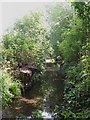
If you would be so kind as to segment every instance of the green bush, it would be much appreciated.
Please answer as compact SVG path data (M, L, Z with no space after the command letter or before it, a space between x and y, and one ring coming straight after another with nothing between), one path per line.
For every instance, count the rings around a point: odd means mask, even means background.
M3 53L4 60L10 61L11 65L14 66L14 67L19 65L22 66L26 64L36 65L39 70L43 70L44 68L45 62L45 58L50 54L48 53L52 53L52 49L50 47L49 40L46 39L46 32L44 27L42 23L41 22L41 14L37 13L33 13L29 16L26 16L24 17L20 20L16 22L13 29L8 33L4 36L3 37L3 44L5 49Z
M73 17L73 18L69 24L69 29L66 28L66 29L62 35L63 40L58 42L58 46L59 54L63 57L64 63L63 67L64 66L66 65L66 68L64 69L66 74L65 86L64 91L64 100L62 104L62 107L58 107L57 110L59 117L61 117L61 116L66 119L77 119L77 118L81 119L85 119L90 118L90 78L90 34L89 36L90 30L90 20L89 18L90 2L73 2L72 5L74 6L75 10Z
M14 80L14 79L5 69L1 71L0 76L1 91L2 97L2 106L5 106L9 104L12 100L12 97L13 99L16 95L20 95L21 93L20 86L20 82L18 80Z

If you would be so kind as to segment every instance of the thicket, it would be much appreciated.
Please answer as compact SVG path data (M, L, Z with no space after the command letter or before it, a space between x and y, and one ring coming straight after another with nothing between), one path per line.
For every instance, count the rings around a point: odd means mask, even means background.
M64 102L62 103L62 107L60 107L58 106L56 110L57 113L60 118L69 119L73 119L79 118L83 119L90 118L90 104L89 106L90 100L90 2L74 2L73 1L71 11L72 9L73 13L71 17L71 21L69 18L62 21L61 22L62 18L67 18L67 16L64 16L67 13L63 14L63 17L59 14L58 13L58 11L62 8L55 6L57 7L52 9L57 12L56 13L56 14L53 14L54 18L57 14L58 16L58 17L56 17L55 25L57 25L58 22L58 26L56 28L52 23L51 29L51 36L50 36L52 39L53 33L52 35L53 32L56 37L56 42L54 38L54 40L56 47L57 48L58 48L58 55L62 57L64 62L64 63L61 70L64 70L65 75L65 79L64 98ZM63 32L59 32L63 29L63 27L65 28ZM55 49L54 49L56 53L57 51L56 49ZM65 24L62 26L61 26L63 23ZM57 30L59 31L57 34ZM68 21L68 25L66 23L67 23ZM54 21L51 22L53 23ZM58 33L58 37L57 35Z
M46 39L46 33L43 24L41 20L41 14L37 13L32 13L32 15L23 17L23 19L17 21L14 26L12 30L6 34L3 38L3 42L5 50L3 52L3 56L4 60L9 61L13 68L14 65L14 68L18 66L22 66L26 64L30 64L34 65L39 69L41 70L44 69L45 60L46 56L48 56L51 51L52 53L52 49L51 49L49 44L49 40Z
M74 2L73 1L72 6L68 4L62 3L62 5L57 4L54 8L50 8L49 15L49 19L48 21L51 28L47 37L46 31L47 32L43 26L41 19L41 15L37 13L33 14L30 16L26 16L22 19L15 23L14 27L3 36L2 45L3 50L2 51L2 57L0 58L2 61L2 77L0 77L2 82L2 96L6 104L18 93L20 93L19 89L20 87L20 83L15 78L15 76L11 77L13 70L17 70L18 68L28 64L36 66L40 71L42 74L42 72L45 68L45 59L51 55L55 56L60 56L62 57L63 65L60 66L60 72L65 74L64 75L65 82L64 93L64 99L61 107L57 105L56 104L55 111L57 113L57 117L66 119L75 118L73 119L79 118L83 119L90 118L90 104L89 106L90 100L90 2ZM10 68L11 74L11 75L4 69L6 68ZM54 48L54 52L53 54L53 50Z
M0 73L0 78L1 92L1 103L0 103L2 106L3 107L7 106L11 101L12 103L12 99L16 97L14 96L21 95L21 88L20 90L21 86L21 85L19 80L14 80L16 79L9 74L11 73L8 73L6 69L3 69Z
M36 76L32 79L37 81L44 71L45 69L45 59L50 55L48 54L52 54L52 49L50 46L49 40L47 40L46 35L46 31L43 24L42 19L42 14L38 13L32 13L29 15L25 16L14 24L13 28L9 29L5 35L3 36L2 43L2 63L2 72L3 74L1 78L2 83L2 96L4 100L5 103L10 102L13 95L19 93L16 91L20 90L18 88L18 84L17 79L20 78L20 68L25 66L26 65L33 67L35 67L38 69L39 73L35 75ZM8 69L6 73L4 75L4 72L6 68ZM14 82L11 80L14 78ZM11 75L11 76L10 75L8 74L11 73ZM19 82L21 81L20 79ZM10 80L10 85L9 83ZM16 88L17 85L17 90ZM11 93L13 92L14 94ZM13 76L13 78L11 77Z
M49 24L51 29L49 30L49 34L48 36L50 40L50 42L52 46L54 52L53 56L56 57L60 55L60 53L59 49L57 45L58 43L63 41L63 37L65 36L64 33L66 30L67 29L69 29L68 23L69 25L71 18L72 20L72 15L73 13L71 9L69 4L67 3L63 3L63 2L61 3L57 3L53 5L47 9L48 17L47 22L48 20L48 24Z

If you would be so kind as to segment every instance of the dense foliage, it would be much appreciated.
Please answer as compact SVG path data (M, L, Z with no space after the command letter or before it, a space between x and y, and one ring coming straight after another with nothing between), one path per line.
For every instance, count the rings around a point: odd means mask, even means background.
M45 36L45 30L43 26L43 24L41 24L41 15L38 13L32 13L32 15L28 16L26 16L22 19L15 23L14 28L4 36L3 40L5 49L3 55L4 59L7 59L5 60L10 61L11 65L15 67L20 66L22 66L26 64L31 64L37 66L37 68L42 70L44 67L45 59L49 52L52 52L50 47L49 46L49 40L48 42Z
M70 19L72 18L73 11L72 13L73 10L71 11L70 5L68 3L64 4L66 3L58 3L54 5L53 5L50 7L49 7L47 11L49 15L48 14L49 18L48 16L49 21L48 19L48 24L49 24L51 28L49 32L49 36L48 36L52 45L52 46L54 50L54 56L58 56L60 54L59 51L57 44L58 43L63 41L63 39L64 39L62 35L63 35L64 32L67 28L69 31L69 27L68 24L70 23Z
M65 27L64 32L59 33L60 35L58 36L63 36L62 37L60 41L58 37L58 43L57 41L56 46L58 49L59 56L62 56L64 62L63 67L64 71L66 74L65 81L64 100L62 107L57 107L57 109L56 111L60 117L62 117L66 119L73 118L80 118L85 119L90 117L90 104L89 106L90 100L90 59L90 18L90 3L88 2L73 2L72 5L73 6L75 10L73 13L72 19L67 19L70 21L66 21L70 24L66 25L69 27ZM58 31L60 31L64 28L62 27L61 26L61 21L59 21L58 26L58 27L53 29L53 27L51 27L51 29L54 33L54 35L57 35L57 31L56 33L57 28L61 29ZM57 18L60 17L62 18L59 14L58 17L55 19L59 20ZM57 24L57 21L55 21L56 23L54 24ZM53 15L54 17L56 16L54 15ZM65 25L64 23L63 27ZM52 38L52 33L51 36ZM56 13L57 15L57 12Z
M20 74L20 68L26 65L37 68L39 72L40 73L34 76L36 77L33 77L33 80L37 80L42 74L45 69L45 59L53 52L51 46L50 48L49 40L46 39L46 32L43 25L42 20L41 22L42 15L38 13L33 13L29 16L26 16L22 18L23 19L17 21L12 29L7 31L7 33L3 36L2 45L2 66L2 72L3 74L1 79L2 83L2 94L5 104L10 101L14 94L18 95L18 85L17 80L14 80L14 84L12 80L13 78L9 75L10 71L12 76L13 74L15 79L16 79L20 78L18 74ZM9 68L9 72L5 74L4 72L6 68ZM9 83L10 80L10 85ZM13 91L13 95L12 93Z
M48 22L50 27L50 30L45 30L45 29L42 23L42 18L41 14L37 13L33 13L29 16L26 16L22 19L16 22L14 26L11 30L7 32L7 34L3 36L2 45L3 48L2 53L2 58L0 58L2 61L2 76L0 77L2 80L0 81L2 85L2 96L4 100L4 104L6 104L11 101L12 98L17 95L20 94L20 81L16 80L15 77L11 77L12 73L13 73L12 70L17 70L21 67L27 65L36 66L40 72L41 74L45 68L45 59L53 55L54 57L59 56L62 58L62 65L60 65L60 71L63 75L62 76L65 81L64 96L63 102L62 105L56 105L54 111L59 119L65 119L74 118L74 119L78 118L83 119L90 118L90 63L90 2L74 2L69 4L67 3L62 3L61 5L57 4L53 7L49 9L48 14L49 14L49 18ZM6 68L10 68L10 70L11 74L4 69ZM53 54L53 50L54 48L54 52Z
M0 74L0 80L1 90L2 96L2 100L1 104L2 102L2 107L3 107L7 106L11 101L12 103L12 98L14 98L16 96L21 94L21 89L20 91L21 85L19 80L15 80L7 71L6 69L5 69L1 71Z

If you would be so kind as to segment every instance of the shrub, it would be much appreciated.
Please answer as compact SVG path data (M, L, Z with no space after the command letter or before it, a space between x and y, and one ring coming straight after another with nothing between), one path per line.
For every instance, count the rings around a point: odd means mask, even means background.
M18 80L14 80L14 79L5 69L1 71L0 76L1 91L2 95L2 106L5 106L9 104L12 100L12 97L13 99L16 95L20 95L21 93L20 86L20 82Z

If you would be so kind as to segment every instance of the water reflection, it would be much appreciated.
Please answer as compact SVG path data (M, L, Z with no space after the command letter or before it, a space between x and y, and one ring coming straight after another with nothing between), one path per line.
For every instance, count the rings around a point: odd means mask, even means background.
M44 81L42 85L43 97L43 103L41 104L41 108L44 109L44 107L46 112L51 112L51 113L55 111L56 106L59 105L59 107L61 103L63 99L62 100L63 96L64 82L58 75L57 77L57 72L53 71L54 72L49 71L51 72L46 72L44 77Z

